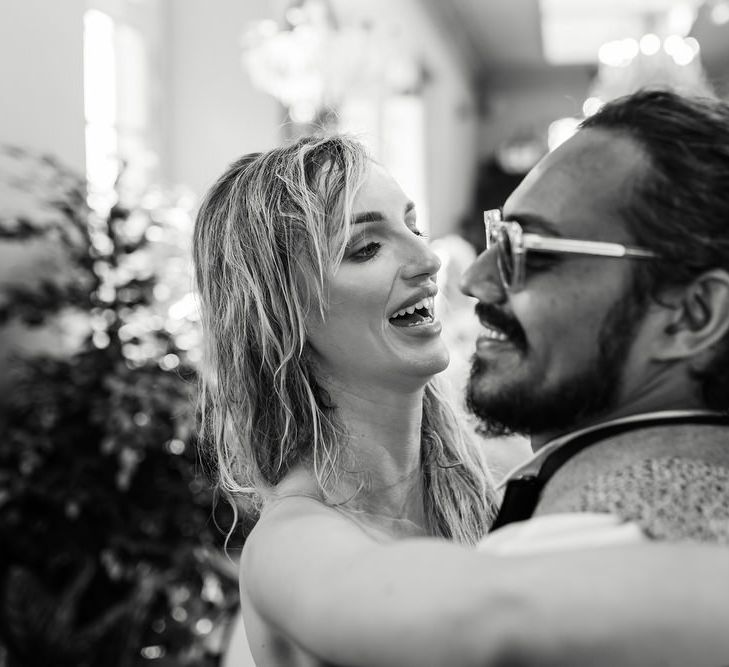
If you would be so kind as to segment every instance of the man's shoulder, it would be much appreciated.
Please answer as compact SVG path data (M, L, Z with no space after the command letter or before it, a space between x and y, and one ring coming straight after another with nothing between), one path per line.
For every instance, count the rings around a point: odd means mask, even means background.
M622 461L610 460L588 472L584 469L580 478L547 487L537 508L536 514L551 514L563 512L608 512L625 521L635 522L652 539L675 540L688 539L729 543L729 443L725 443L723 456L714 456L715 452L710 448L703 452L704 456L669 455L671 447L664 447L665 455L655 455Z

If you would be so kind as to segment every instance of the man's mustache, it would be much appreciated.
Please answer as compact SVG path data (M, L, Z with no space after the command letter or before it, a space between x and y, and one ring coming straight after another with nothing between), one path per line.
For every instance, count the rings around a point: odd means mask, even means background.
M491 304L479 303L475 307L475 312L481 322L501 331L508 337L511 342L522 348L526 348L526 336L522 328L514 316L509 315L499 308Z

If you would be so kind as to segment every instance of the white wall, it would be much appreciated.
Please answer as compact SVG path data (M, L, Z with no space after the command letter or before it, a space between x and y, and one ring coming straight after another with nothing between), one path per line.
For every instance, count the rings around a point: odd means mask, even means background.
M0 142L17 144L53 154L70 166L82 171L84 164L83 62L83 26L84 0L64 0L60 2L49 2L45 0L4 0L0 11Z
M41 0L4 0L0 13L0 143L13 144L37 153L50 154L81 175L84 171L83 28L84 0L65 0L61 3ZM35 280L40 276L57 278L63 268L52 246L44 242L18 243L4 240L0 245L0 287ZM70 344L60 318L43 327L27 327L14 321L0 328L0 391L6 379L4 369L8 356L20 350L46 350L58 352ZM3 163L0 205L7 210L17 210L26 215L45 215L35 196L7 186L5 180L28 171L29 163L8 161ZM35 187L43 187L36 179Z
M276 16L277 4L269 0L171 0L167 4L169 32L169 73L168 102L169 116L167 162L169 171L168 180L188 186L200 196L229 163L244 153L271 148L281 140L280 127L283 113L277 102L266 94L254 89L241 65L240 37L248 22Z

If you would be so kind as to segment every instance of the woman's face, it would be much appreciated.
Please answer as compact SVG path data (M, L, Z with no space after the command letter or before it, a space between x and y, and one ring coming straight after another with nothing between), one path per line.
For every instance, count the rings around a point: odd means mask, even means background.
M433 297L438 291L434 280L441 263L418 231L414 206L391 176L379 165L370 163L364 182L353 203L351 237L342 262L330 280L325 320L313 313L308 323L309 341L321 373L329 379L346 384L360 385L364 382L389 388L421 386L448 365L448 352L440 336L441 326L433 310Z

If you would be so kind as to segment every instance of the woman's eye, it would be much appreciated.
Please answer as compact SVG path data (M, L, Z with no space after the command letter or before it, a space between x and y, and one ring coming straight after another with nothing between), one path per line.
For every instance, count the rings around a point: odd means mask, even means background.
M370 242L364 246L354 251L350 256L351 259L358 260L366 260L370 259L376 255L378 251L381 246L381 244L377 242Z
M417 236L423 238L428 238L428 235L416 227L414 227L410 230Z

